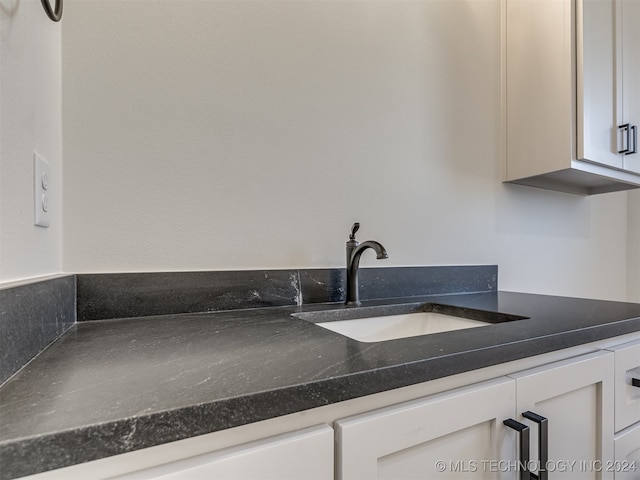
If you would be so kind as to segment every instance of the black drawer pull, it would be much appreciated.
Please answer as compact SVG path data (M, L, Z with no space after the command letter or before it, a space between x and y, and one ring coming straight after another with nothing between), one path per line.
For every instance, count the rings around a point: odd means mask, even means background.
M638 145L637 144L637 125L634 125L629 128L633 132L631 137L633 140L633 148L627 148L629 149L625 152L625 156L626 155L636 154Z
M532 473L530 478L540 480L548 480L548 472L546 468L548 461L548 419L530 411L522 413L522 416L538 424L539 433L538 438L538 453L539 457L538 476Z
M629 123L621 125L617 128L620 130L623 130L625 134L624 136L625 142L623 143L627 146L621 150L618 151L619 154L625 154L630 151L629 148L631 140L631 136L630 125Z
M640 378L632 378L632 386L640 388Z
M513 419L508 419L502 422L506 426L518 432L519 434L519 449L520 453L519 464L519 472L520 470L519 480L531 480L531 474L528 468L530 456L530 442L529 438L530 430L528 426L516 421Z

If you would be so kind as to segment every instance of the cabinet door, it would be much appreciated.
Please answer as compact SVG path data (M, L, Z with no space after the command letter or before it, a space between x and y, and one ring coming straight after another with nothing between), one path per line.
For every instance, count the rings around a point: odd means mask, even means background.
M638 148L633 139L640 124L640 2L636 0L584 0L576 2L577 58L577 122L578 158L640 174L640 153L625 155L617 152L626 148ZM635 130L620 130L619 126L626 124L635 126Z
M521 416L523 412L531 411L548 419L548 463L549 479L574 479L578 480L595 479L612 479L612 472L604 471L602 465L613 460L613 408L613 384L614 360L612 352L597 352L590 354L511 375L516 381L518 421L531 426L531 461L538 461L538 426Z
M636 341L610 348L614 352L615 360L614 387L615 391L615 431L617 432L624 429L637 422L640 422L640 386L635 386L633 381L640 382L640 341Z
M345 480L362 479L403 479L491 479L516 478L513 472L501 472L497 463L498 459L515 461L517 440L514 432L505 427L502 422L514 415L515 393L513 381L505 377L498 379L458 389L337 421L334 425L337 443L337 478Z
M277 480L302 480L306 479L329 480L333 478L333 431L327 424L269 438L166 464L112 478L120 480L148 480L152 479L173 480L213 479L240 480L272 479Z
M621 169L623 165L623 156L618 153L618 130L616 70L616 58L615 54L616 42L616 0L583 0L576 2L577 98L577 158Z
M620 124L629 124L635 126L635 136L639 135L638 128L640 128L640 0L618 0L619 4L618 21L620 31L619 42L621 44L618 73L622 81L621 89L622 117ZM640 148L636 143L635 150L639 153L623 155L623 169L640 174Z

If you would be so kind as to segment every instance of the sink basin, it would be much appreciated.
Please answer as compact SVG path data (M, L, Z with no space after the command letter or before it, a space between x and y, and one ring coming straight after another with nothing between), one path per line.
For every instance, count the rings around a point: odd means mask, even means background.
M362 342L374 342L436 333L490 325L488 322L457 317L435 312L421 312L408 314L381 316L339 321L317 323L317 325Z
M294 316L314 323L318 326L332 331L361 342L376 342L485 326L497 323L527 318L521 316L427 303L387 305L353 308L346 308L291 314Z

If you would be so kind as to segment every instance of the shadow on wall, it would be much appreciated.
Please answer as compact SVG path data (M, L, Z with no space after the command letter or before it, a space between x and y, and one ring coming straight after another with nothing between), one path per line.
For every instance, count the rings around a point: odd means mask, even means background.
M497 194L495 228L501 239L502 248L496 252L501 270L501 289L506 290L622 301L631 300L630 289L627 220L627 192L618 192L584 197L577 195L518 185L505 184Z
M16 15L20 5L20 0L0 0L0 11L2 14L12 18Z
M495 198L496 218L496 232L503 234L510 234L524 236L529 236L571 238L589 238L591 233L592 199L576 195L512 184L502 184L505 186Z
M488 159L494 158L500 119L500 30L497 20L500 14L500 2L482 1L465 2L431 2L425 13L429 16L424 19L425 50L432 56L427 63L428 71L424 72L425 84L430 86L425 93L429 103L425 107L431 123L424 133L427 151L434 145L446 144L446 168L455 172L457 184L463 177L474 178L487 175Z

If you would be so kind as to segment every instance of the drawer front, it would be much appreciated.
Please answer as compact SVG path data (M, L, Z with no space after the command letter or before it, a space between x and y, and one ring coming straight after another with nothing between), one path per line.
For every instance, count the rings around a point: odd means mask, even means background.
M615 461L612 465L608 465L607 468L611 468L615 472L614 476L615 480L638 480L640 477L640 423L639 423L619 433L615 438Z
M334 466L334 431L326 424L251 442L241 445L161 465L162 458L158 458L159 465L127 474L109 478L113 480L178 480L213 479L236 480L324 480L333 478ZM97 472L95 478L105 478Z
M625 344L609 349L615 353L615 431L618 432L640 421L640 341L637 341Z

